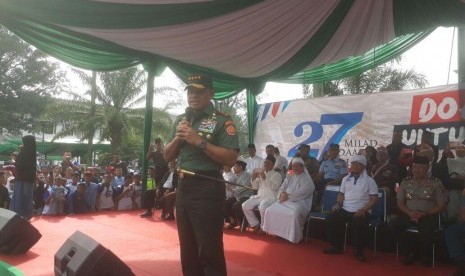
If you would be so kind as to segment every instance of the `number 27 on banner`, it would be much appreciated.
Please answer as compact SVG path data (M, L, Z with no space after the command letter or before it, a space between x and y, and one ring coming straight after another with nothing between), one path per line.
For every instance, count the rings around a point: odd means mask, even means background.
M331 143L339 144L341 140L349 130L359 123L360 123L363 117L363 112L355 112L353 113L323 114L321 115L319 123L311 121L302 122L295 126L294 133L295 137L301 137L304 133L304 127L308 125L311 129L308 137L303 141L289 150L288 157L293 157L298 150L297 149L300 144L308 144L316 142L322 138L323 134L323 126L338 125L340 126L334 133L327 141L321 152L326 151ZM320 149L312 149L311 152L313 156L318 156Z

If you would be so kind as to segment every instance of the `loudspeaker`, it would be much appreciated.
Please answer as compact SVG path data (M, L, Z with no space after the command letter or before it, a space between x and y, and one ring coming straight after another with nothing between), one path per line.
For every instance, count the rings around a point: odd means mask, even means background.
M0 208L0 252L4 254L22 254L28 251L42 236L38 230L27 221L22 218L21 216L14 212L6 209Z
M113 275L124 276L130 276L135 275L127 265L122 262L119 258L110 251L88 236L79 231L75 231L60 248L54 256L54 266L55 275L64 275L68 276L77 275L102 275L109 276Z

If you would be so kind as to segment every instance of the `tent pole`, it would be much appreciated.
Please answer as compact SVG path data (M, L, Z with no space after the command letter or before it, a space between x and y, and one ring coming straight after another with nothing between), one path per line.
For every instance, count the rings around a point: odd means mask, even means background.
M458 44L457 42L458 48L458 80L460 93L460 97L462 106L465 105L465 28L463 27L459 27L458 30ZM461 116L462 120L465 120L465 108L462 108L461 112L462 112Z
M247 88L246 91L247 107L248 137L248 142L250 143L254 143L254 132L255 126L254 122L255 116L256 101L256 97L253 92L250 88Z
M465 32L465 28L458 28L458 76L458 80L459 84L464 85L465 81Z
M152 128L153 108L154 90L155 68L154 66L144 66L148 73L147 80L146 106L144 126L144 139L143 143L142 164L142 189L144 192L147 188L147 181L148 161L146 157L150 144Z

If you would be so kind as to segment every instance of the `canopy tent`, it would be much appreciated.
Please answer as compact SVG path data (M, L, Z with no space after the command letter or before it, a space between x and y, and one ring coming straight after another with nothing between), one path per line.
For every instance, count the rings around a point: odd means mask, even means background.
M37 152L46 155L48 160L55 160L58 155L60 161L64 152L68 151L72 152L73 156L83 156L87 153L88 149L88 145L79 143L65 143L57 142L37 141ZM12 152L18 150L18 146L22 144L21 139L7 139L0 144L0 156L4 156L6 157ZM107 144L94 144L93 149L98 151L111 152L111 147Z
M267 81L302 83L318 82L345 77L370 69L399 55L424 38L430 31L439 26L463 26L465 22L465 0L380 0L376 1L354 0L100 0L0 0L0 23L26 41L47 53L77 67L94 70L115 70L142 63L148 72L147 105L149 111L153 103L153 78L169 66L181 79L186 80L189 73L196 72L208 74L214 78L215 98L221 99L234 95L243 90L247 89L249 133L253 133L253 112L255 108L255 96L260 93ZM151 113L147 113L144 148L148 149L151 127Z
M0 23L24 39L45 52L77 67L93 70L114 70L132 66L139 63L154 62L160 72L168 65L183 81L190 72L203 72L214 76L217 100L251 87L258 93L266 81L283 81L297 83L309 83L344 77L371 68L397 56L419 41L431 30L438 26L462 25L465 21L465 3L457 0L398 0L376 1L352 0L219 0L215 1L195 0L72 0L0 0Z

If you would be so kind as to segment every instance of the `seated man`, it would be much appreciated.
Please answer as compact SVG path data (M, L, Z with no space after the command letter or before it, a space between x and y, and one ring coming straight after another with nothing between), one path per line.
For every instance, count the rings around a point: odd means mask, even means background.
M242 203L246 201L250 196L254 194L254 190L243 187L237 186L233 186L232 192L232 196L225 200L225 217L229 222L228 229L232 229L239 225L242 220L244 215L242 211ZM237 177L236 183L251 188L251 176L246 170L247 164L243 161L237 161L233 168L235 173Z
M161 216L162 220L173 220L175 219L174 212L174 206L176 199L176 191L177 185L173 182L173 187L170 189L165 190L165 191L160 201L161 203L162 208L162 212Z
M438 227L438 214L445 209L445 193L441 181L427 177L430 166L428 157L424 156L416 156L413 161L412 168L413 177L407 177L402 182L397 197L397 205L401 214L390 221L388 227L394 239L398 241L401 234L412 224L416 225L418 228L421 245L420 249L423 255L422 262L423 266L431 266L432 247L434 240L434 232ZM405 242L401 243L406 249L407 254L403 264L408 265L412 264L415 260L415 256L413 251L416 247L411 243L411 239L405 239Z
M156 207L157 208L162 208L160 201L164 194L168 190L172 192L177 187L178 181L178 174L176 170L176 160L169 163L169 170L163 177L161 181L162 185L160 185L161 187L151 190L146 190L144 194L143 207L147 211L140 215L140 217L144 218L148 217L152 217L152 208ZM162 220L165 214L162 213ZM153 169L152 173L156 172Z
M460 206L458 216L458 223L449 227L445 231L445 239L448 251L450 258L454 260L458 266L458 270L454 275L465 275L465 243L464 245L465 237L465 188L462 192L462 198L460 202Z
M328 159L324 160L321 164L319 168L319 173L317 177L316 186L315 206L319 206L322 197L324 193L325 187L328 185L340 185L343 178L347 175L348 171L347 163L339 157L340 148L338 144L330 144L328 152Z
M465 145L461 145L456 148L456 158L448 158L447 161L448 172L450 176L449 183L447 183L448 195L447 214L449 221L454 221L457 219L459 203L462 191L465 187Z
M267 156L264 161L263 167L264 171L259 173L254 173L252 177L252 188L258 190L257 195L253 195L242 204L243 212L250 226L254 228L254 234L260 231L260 222L257 218L253 210L257 205L260 212L260 216L263 218L266 209L274 203L277 199L278 191L282 181L281 173L272 169L274 168L276 159L272 156Z
M381 146L377 148L377 155L376 155L378 162L377 164L373 166L372 170L367 172L375 181L378 187L382 188L386 191L387 203L386 209L388 215L393 214L397 210L396 205L396 194L395 190L398 179L398 167L395 165L390 163L389 155L385 147Z
M349 222L352 227L352 235L353 243L356 248L356 258L360 261L366 261L363 251L363 249L367 242L370 214L370 210L375 204L378 198L378 188L374 180L368 176L366 169L367 159L361 155L353 155L349 160L351 164L351 173L343 178L340 189L340 192L337 198L337 202L333 208L333 212L326 218L326 231L328 240L332 246L322 251L326 254L339 254L343 252L344 231L346 223Z
M292 166L293 174L286 177L278 192L278 201L266 209L263 220L263 230L271 234L276 235L295 243L299 243L303 237L303 227L312 205L313 194L315 189L314 183L304 166L304 161L298 157L293 159Z

